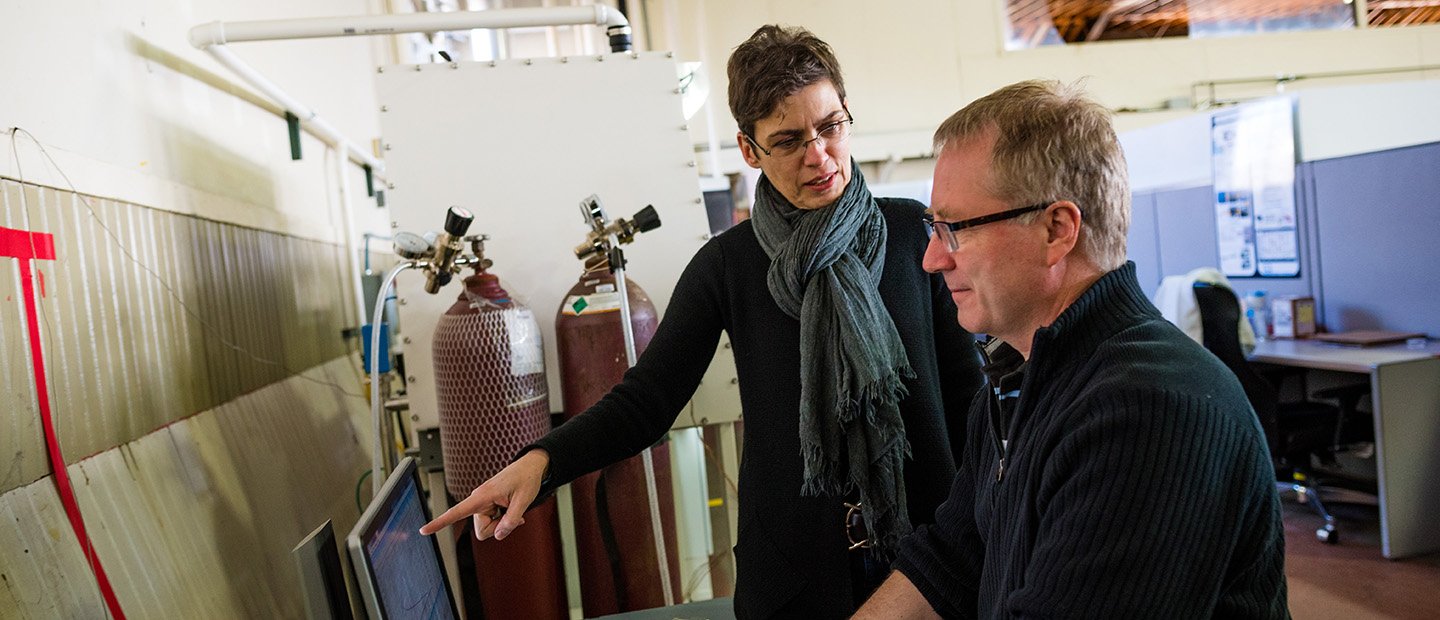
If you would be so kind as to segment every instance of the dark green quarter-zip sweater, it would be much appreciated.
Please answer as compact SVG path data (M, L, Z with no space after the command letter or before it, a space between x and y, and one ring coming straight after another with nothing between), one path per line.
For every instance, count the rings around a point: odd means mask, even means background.
M962 460L948 500L937 511L935 524L921 527L904 541L895 565L945 617L1184 618L1288 618L1281 515L1268 448L1255 415L1235 377L1217 359L1164 320L1140 290L1131 263L1102 277L1051 325L1037 331L1014 409L998 427L992 389L982 389L972 403Z

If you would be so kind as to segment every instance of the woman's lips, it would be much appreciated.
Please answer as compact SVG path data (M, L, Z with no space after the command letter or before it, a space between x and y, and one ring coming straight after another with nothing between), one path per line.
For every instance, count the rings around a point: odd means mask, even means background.
M832 187L838 177L838 173L832 173L809 182L805 183L805 187L815 191L826 191Z

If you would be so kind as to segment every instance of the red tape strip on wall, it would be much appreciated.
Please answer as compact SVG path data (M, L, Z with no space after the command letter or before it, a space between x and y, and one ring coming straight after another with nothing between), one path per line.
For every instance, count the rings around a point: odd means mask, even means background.
M38 323L38 315L31 264L32 260L55 260L53 234L37 233L0 227L0 256L18 259L24 299L25 311L37 396L52 474L63 507L97 582L112 617L123 620L125 617L97 554L88 536L59 445L50 405Z

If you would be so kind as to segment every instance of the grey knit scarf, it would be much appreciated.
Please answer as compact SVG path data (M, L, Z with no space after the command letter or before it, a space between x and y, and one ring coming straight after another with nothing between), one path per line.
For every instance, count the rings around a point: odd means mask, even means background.
M910 531L902 465L910 450L897 402L907 393L902 380L915 377L895 326L876 289L883 271L887 232L885 220L853 160L850 182L836 204L817 210L801 210L790 204L762 174L758 184L752 218L759 242L772 261L767 276L768 289L783 312L800 321L801 386L799 436L804 466L803 495L841 495L857 488L869 538L883 558L892 555L900 538Z

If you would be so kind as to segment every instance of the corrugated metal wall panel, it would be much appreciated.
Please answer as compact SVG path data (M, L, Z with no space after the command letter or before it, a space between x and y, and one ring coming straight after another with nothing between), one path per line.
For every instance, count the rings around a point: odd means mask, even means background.
M345 310L343 251L337 246L74 193L0 179L0 225L55 234L57 259L36 265L46 289L40 304L42 338L60 440L68 462L107 450L169 423L278 381L297 371L348 353L339 331L353 321ZM0 265L0 290L7 299L0 309L0 343L7 344L0 359L0 376L6 379L0 415L0 492L34 481L48 471L38 428L15 260Z
M0 496L0 519L16 525L0 528L0 596L0 609L13 610L18 618L88 618L103 614L103 603L80 550L69 531L61 505L53 486L47 482L22 487Z
M175 361L167 368L172 372L175 386L189 386L177 394L177 404L183 412L204 410L208 404L219 401L213 388L206 356L205 330L198 320L199 297L193 257L189 250L192 244L194 222L189 218L159 217L160 229L164 231L157 241L157 246L163 246L166 259L154 264L168 286L162 286L162 300L168 316L168 330L176 337L165 340Z
M0 345L0 382L4 383L0 395L0 491L28 483L48 471L43 450L43 437L36 404L23 310L21 285L17 261L4 259L0 264ZM19 229L25 226L21 187L11 183L0 183L0 226Z
M52 387L52 403L58 417L64 417L64 423L57 421L57 428L70 456L79 457L71 440L75 435L70 424L92 419L102 409L96 391L98 373L95 364L97 342L92 338L93 308L88 299L89 272L94 271L88 258L96 249L82 241L82 220L73 216L77 205L71 195L39 210L43 221L31 224L35 229L54 234L57 246L57 261L40 261L36 267L47 274L48 296L40 301L48 316L45 323L47 378ZM47 201L59 198L52 192L44 192Z
M131 617L293 617L301 615L290 547L327 517L339 532L347 532L358 515L353 493L359 476L368 466L369 422L356 361L338 335L355 320L346 313L343 250L329 244L0 179L0 225L54 234L58 259L35 265L44 283L40 325L58 432L87 527L122 603ZM0 613L3 617L104 617L104 607L53 488L35 401L16 260L2 260L0 275L0 516L19 527L0 527Z
M368 410L357 396L296 376L269 386L75 464L69 468L91 536L126 614L134 618L303 618L290 548L327 517L333 520L336 532L343 537L358 517L353 492L360 473L368 467L368 455L358 437L368 425ZM0 517L20 527L0 527L0 609L23 618L103 618L103 607L49 478L0 494ZM353 378L353 359L342 357L305 371L305 377L342 386Z

